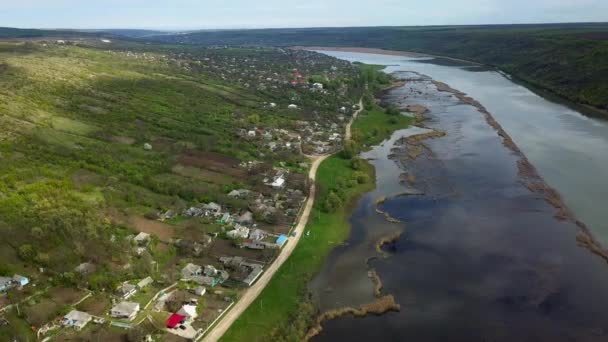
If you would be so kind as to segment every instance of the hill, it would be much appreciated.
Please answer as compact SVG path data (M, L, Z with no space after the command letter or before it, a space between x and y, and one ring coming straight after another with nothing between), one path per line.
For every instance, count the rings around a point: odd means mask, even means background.
M291 46L295 45L314 46L363 47L407 51L412 51L465 59L497 67L530 84L547 90L572 101L608 110L608 86L605 81L608 77L608 24L584 24L511 25L481 26L390 27L244 30L204 31L184 34L149 37L159 41L210 46L226 45L243 46Z
M182 220L173 225L154 220L169 209L179 213L190 206L215 201L236 210L247 209L248 202L231 199L226 194L234 189L247 188L267 192L257 171L240 166L242 162L254 161L270 168L281 165L295 178L306 171L305 159L294 144L285 144L274 130L279 128L287 134L314 121L318 130L336 123L337 108L354 102L362 93L355 83L359 71L353 65L320 54L272 49L209 49L146 45L129 42L101 43L99 39L79 40L72 42L0 42L0 173L0 260L0 275L24 274L41 283L49 281L66 285L87 284L100 288L134 276L142 261L124 250L130 247L124 238L141 230L153 231L165 246L149 250L156 261L167 262L171 252L167 245L173 237L193 236L201 238L215 226ZM98 264L98 272L85 279L74 277L73 268L83 262ZM323 94L311 90L308 77L323 79L327 88ZM263 137L243 138L242 131L275 133L272 142ZM307 77L294 85L290 84L294 68ZM298 103L298 110L287 109L290 103Z

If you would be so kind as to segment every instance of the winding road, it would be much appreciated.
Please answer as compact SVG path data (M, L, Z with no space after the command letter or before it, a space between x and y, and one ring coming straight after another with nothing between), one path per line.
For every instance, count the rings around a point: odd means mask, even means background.
M209 342L214 342L219 340L230 327L259 295L270 281L276 272L289 257L295 249L302 236L314 203L316 190L315 182L317 169L321 163L332 154L317 156L307 156L313 162L309 171L309 177L311 180L310 192L297 225L294 230L296 237L290 237L288 242L279 255L269 267L265 271L255 284L248 289L228 313L203 337L202 341ZM359 109L353 113L353 116L346 126L345 140L351 140L351 125L363 109L362 101L359 101Z

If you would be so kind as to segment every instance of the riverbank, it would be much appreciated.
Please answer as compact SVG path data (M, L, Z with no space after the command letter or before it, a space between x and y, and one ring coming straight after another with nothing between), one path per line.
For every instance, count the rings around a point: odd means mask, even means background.
M335 247L339 246L349 237L351 228L349 218L353 207L361 196L375 188L375 171L373 166L366 161L356 158L346 158L340 154L328 158L319 166L316 182L318 189L314 207L302 238L294 252L284 265L275 275L257 299L242 314L222 338L222 341L239 341L246 340L261 341L281 339L292 340L301 340L305 338L311 326L315 325L316 307L310 302L307 292L307 285L323 264L327 256ZM361 126L360 120L370 123L377 121L385 129L379 130L373 136L381 137L379 132L392 133L388 127L394 130L406 127L410 122L409 118L388 124L392 117L375 104L370 111L362 111L352 125L353 133L352 137L354 150L358 150L362 145L358 134L366 135L377 128L377 125ZM374 305L369 310L379 310Z
M577 110L581 110L587 115L606 118L608 117L608 109L604 109L590 104L581 102L562 92L545 85L530 78L523 74L520 75L503 69L498 65L481 63L476 61L437 54L408 51L389 50L376 48L350 47L320 46L294 46L293 49L332 52L347 52L371 54L389 56L400 56L414 58L422 58L427 57L438 58L480 66L486 66L497 70L506 77L527 87L527 88L544 97L554 97L560 102L567 106L572 107Z
M385 340L525 340L533 336L547 341L592 340L590 335L602 326L606 316L605 286L608 282L605 261L579 245L582 240L577 221L567 212L566 207L536 172L530 171L522 152L476 99L421 75L387 95L385 102L401 108L416 105L427 107L425 126L438 132L438 136L419 134L408 139L394 138L381 149L376 147L370 155L384 181L378 184L378 190L353 213L354 239L330 260L324 278L318 281L322 303L332 300L330 309L370 302L363 279L344 276L373 269L382 283L382 292L393 297L405 309L380 316L355 317L351 314L323 321L321 332L312 341L320 342L370 336ZM378 205L392 217L405 223L404 235L384 229L375 210ZM415 176L412 186L424 194L413 196L395 196L396 184L404 174ZM385 256L370 259L372 244L376 255ZM384 239L378 239L378 230L384 230ZM400 75L407 79L412 73L404 71ZM323 293L324 289L336 289L331 293ZM576 317L590 317L582 321Z

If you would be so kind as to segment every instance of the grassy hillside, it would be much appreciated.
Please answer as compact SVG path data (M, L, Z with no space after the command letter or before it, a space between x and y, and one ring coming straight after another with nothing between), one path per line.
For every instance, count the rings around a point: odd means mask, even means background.
M249 183L246 172L229 168L243 160L282 161L289 167L303 161L305 157L295 154L280 155L261 148L252 141L238 138L238 130L250 127L291 127L304 116L320 120L325 115L335 115L335 101L347 99L335 95L324 102L312 96L310 91L290 88L266 89L245 86L229 73L229 66L205 69L200 61L205 57L219 65L224 59L236 64L230 70L240 70L239 60L262 61L258 68L267 66L277 73L291 73L296 60L294 56L271 50L189 51L190 55L174 50L139 46L139 51L37 43L0 43L0 159L0 239L8 244L1 247L2 275L17 272L36 275L37 266L47 269L40 277L58 275L69 278L72 268L82 262L91 260L111 268L129 261L121 243L111 243L131 232L131 218L203 201L229 202L225 195L229 190ZM285 108L291 96L297 96L303 109L296 113ZM284 108L270 111L262 104L274 100ZM318 60L318 68L330 68ZM322 59L333 65L333 59Z
M498 67L531 84L543 88L570 100L608 110L608 85L605 81L608 77L608 24L551 24L547 25L521 25L479 26L342 28L296 29L202 32L182 35L155 37L159 40L191 44L214 45L253 45L286 46L298 45L364 47L421 52L471 60Z
M345 118L363 91L364 81L355 65L320 54L276 49L208 49L182 46L142 44L125 41L104 42L96 37L61 41L43 40L0 42L0 219L0 276L11 276L16 273L30 277L32 285L0 294L0 307L20 303L20 313L9 310L5 316L12 324L0 326L0 340L31 337L30 326L38 327L65 313L88 289L100 296L98 308L102 313L109 302L108 297L120 282L152 276L163 287L173 281L181 260L190 255L174 246L174 239L200 241L220 230L219 223L181 215L185 209L213 201L235 214L249 210L254 199L231 198L226 194L235 189L251 189L265 196L283 196L279 191L271 192L262 179L277 166L289 171L285 192L306 188L306 159L295 146L288 147L286 141L327 139L331 130L340 132ZM152 233L152 240L141 256L130 239L139 231ZM74 267L85 262L95 265L92 273L79 274ZM219 237L218 250L226 246L226 254L239 249ZM159 216L170 210L179 215L161 222ZM298 204L288 198L283 205L287 208ZM314 82L323 82L324 90L313 87ZM297 109L288 109L290 103L297 103ZM247 132L258 132L254 139Z

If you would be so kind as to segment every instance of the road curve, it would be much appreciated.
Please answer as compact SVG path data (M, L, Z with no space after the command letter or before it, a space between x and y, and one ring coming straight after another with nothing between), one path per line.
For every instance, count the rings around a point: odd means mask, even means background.
M308 156L312 162L309 172L309 177L311 180L310 192L295 230L295 237L290 237L288 242L279 255L265 271L255 284L250 287L230 310L204 337L201 341L208 342L214 342L219 340L230 327L259 295L269 282L280 267L289 257L295 249L299 241L302 236L314 203L316 191L315 181L317 169L321 163L331 155L323 155L321 156ZM351 140L351 125L363 108L362 101L359 101L359 108L353 115L346 127L345 140Z

